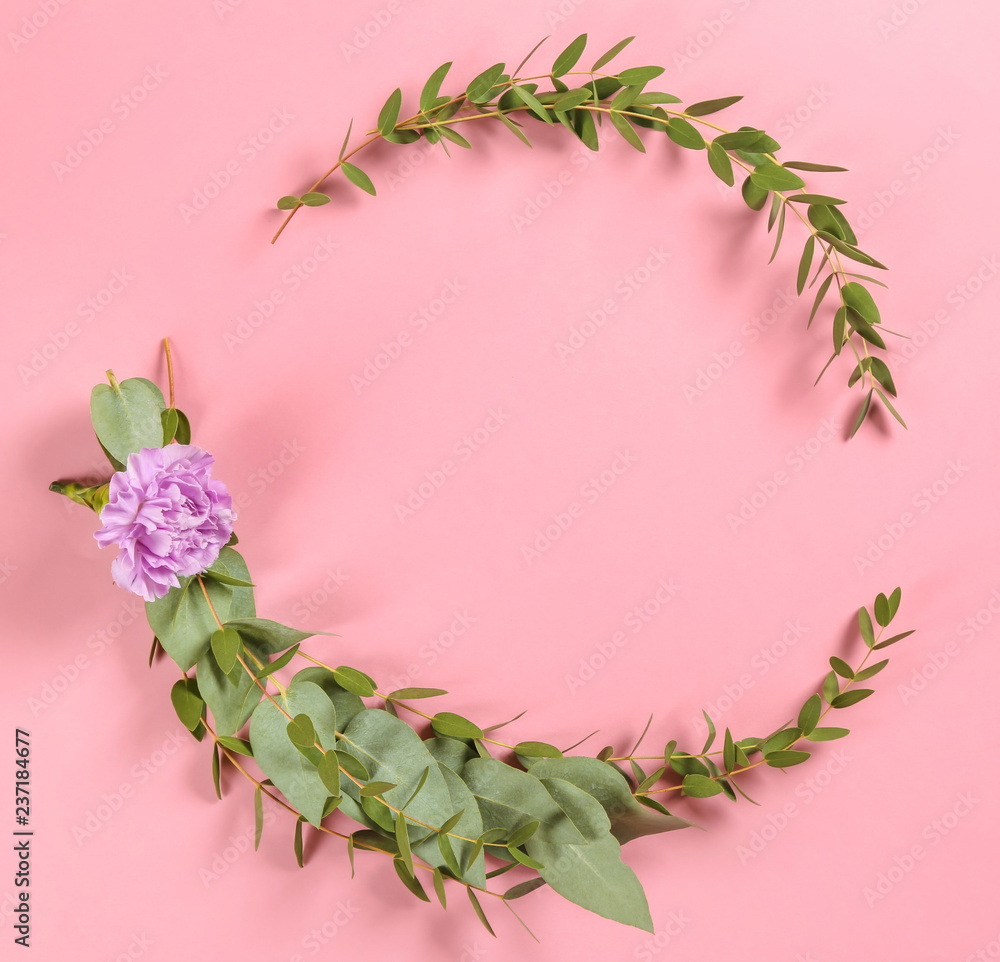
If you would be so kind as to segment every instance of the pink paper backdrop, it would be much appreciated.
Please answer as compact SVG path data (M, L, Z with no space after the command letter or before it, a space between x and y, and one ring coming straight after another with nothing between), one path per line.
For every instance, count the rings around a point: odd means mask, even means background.
M3 332L4 529L0 555L7 689L1 712L11 772L15 726L33 734L33 957L44 959L310 958L551 959L960 960L1000 956L996 885L997 523L995 137L997 6L920 2L521 2L483 7L453 0L274 4L197 0L161 5L18 0L4 11L2 92L6 132L0 243L6 305ZM702 707L743 735L778 726L822 677L829 653L858 653L853 612L880 591L903 586L902 625L920 630L894 654L873 698L844 714L853 733L796 770L749 779L761 807L715 800L677 805L707 828L637 842L624 852L648 891L656 936L602 921L544 891L519 904L541 947L506 913L494 913L499 941L488 938L462 898L446 913L413 901L379 857L360 857L353 882L342 846L307 831L307 869L294 867L291 821L269 808L262 851L252 854L252 795L235 775L215 801L207 749L183 733L166 696L176 675L168 661L146 669L150 637L136 602L111 584L90 514L46 492L51 479L95 472L102 461L88 428L88 392L106 371L165 380L158 339L173 338L180 404L241 504L239 531L264 616L339 634L312 647L388 681L449 688L448 707L491 724L528 709L510 735L568 744L600 727L587 746L628 748L653 712L650 746L703 739ZM847 198L863 244L893 268L880 302L887 326L911 337L891 344L907 432L881 416L844 442L860 396L846 390L847 361L811 386L830 349L827 322L804 329L809 305L792 302L798 231L770 268L764 223L710 175L704 157L654 140L645 158L613 138L598 156L540 128L531 152L502 131L470 130L474 152L389 148L366 160L380 197L337 184L335 206L302 213L274 248L275 201L329 166L352 116L362 131L397 84L411 105L429 72L453 58L455 86L498 59L514 63L547 33L540 66L584 30L598 49L637 34L621 65L667 64L662 86L688 100L744 93L725 121L765 126L795 157L850 167L809 184ZM0 942L12 949L13 859L0 872ZM744 525L731 518L759 489L767 498Z

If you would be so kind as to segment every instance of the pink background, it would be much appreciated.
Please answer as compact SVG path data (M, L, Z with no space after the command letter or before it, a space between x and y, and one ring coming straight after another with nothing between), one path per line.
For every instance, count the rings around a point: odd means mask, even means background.
M996 654L997 318L995 169L996 5L917 2L512 2L473 9L457 0L272 4L201 0L154 4L17 1L4 12L2 83L6 128L0 251L4 274L2 598L7 678L2 735L32 731L34 958L295 958L584 959L953 960L1000 955L995 886L997 773ZM529 709L508 734L569 744L600 727L586 747L628 749L652 711L651 750L673 737L700 747L703 706L743 736L779 726L821 679L830 653L858 656L853 611L902 584L901 628L919 628L876 681L877 695L841 716L853 733L793 771L750 778L760 808L717 799L676 805L708 828L639 841L624 851L648 891L656 937L593 917L544 890L518 905L543 944L537 947L507 912L492 911L499 941L490 940L457 892L450 912L416 903L377 856L361 857L352 882L342 844L307 831L307 869L294 867L291 820L270 809L261 852L251 852L252 794L235 774L215 801L207 749L184 734L166 696L177 673L167 660L146 669L150 633L93 541L94 517L46 492L51 479L95 472L102 460L88 428L88 392L106 371L165 380L158 339L173 338L180 404L241 505L239 531L263 615L341 636L313 642L314 653L364 668L382 682L447 687L447 706L489 725ZM784 254L769 269L764 223L712 177L702 156L653 140L646 158L614 139L598 156L539 126L532 152L501 130L468 130L475 152L390 148L364 158L380 197L335 184L336 206L302 213L274 248L275 198L304 188L332 162L351 116L362 131L397 84L410 107L431 70L454 58L454 88L498 59L514 63L547 33L539 68L584 30L597 50L637 33L620 65L667 64L660 86L689 100L744 93L721 122L764 126L784 144L783 157L846 165L850 174L810 176L811 188L846 197L863 245L893 268L880 301L887 326L914 338L891 343L906 432L881 415L845 443L860 395L847 389L848 361L811 386L830 349L828 318L806 331L807 304L785 305L803 235L789 223ZM584 513L530 564L522 548L576 500ZM726 518L780 469L790 480L736 531ZM404 522L395 506L450 459L457 470ZM609 298L617 311L567 358L556 347ZM11 946L12 858L0 870L0 944ZM494 411L504 423L464 459L456 450ZM590 504L581 489L617 461L621 475ZM361 388L356 379L394 342L396 356ZM881 536L884 554L867 566L856 561ZM88 129L98 144L68 165ZM422 308L438 314L422 328L410 321ZM223 190L207 187L229 166Z

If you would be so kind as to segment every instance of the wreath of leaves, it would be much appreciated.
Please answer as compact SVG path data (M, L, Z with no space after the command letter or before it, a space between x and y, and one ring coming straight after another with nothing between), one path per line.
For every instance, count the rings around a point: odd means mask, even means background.
M507 723L485 725L448 711L425 712L424 701L448 694L431 688L385 689L358 667L327 664L300 648L311 634L257 616L251 578L234 536L213 565L145 607L154 636L149 665L161 647L182 672L169 694L178 717L197 740L211 739L212 778L221 799L223 765L237 770L253 785L256 848L262 839L264 796L294 817L293 850L302 866L304 826L345 840L352 873L358 849L389 857L402 884L419 899L430 901L427 885L445 908L450 892L463 889L481 923L494 934L483 905L499 902L514 913L513 902L544 885L598 915L650 931L654 930L642 885L621 857L621 846L636 838L690 827L662 804L672 796L746 798L741 776L759 767L786 769L808 761L813 744L843 738L849 730L828 723L828 717L872 695L864 685L889 663L872 657L913 632L887 633L901 604L899 587L858 611L858 631L865 651L856 666L831 656L829 672L792 719L764 735L738 738L726 727L719 742L715 722L706 712L707 737L699 752L671 740L651 754L638 754L650 726L626 753L610 745L590 757L540 741L505 742L497 736ZM796 280L800 293L823 274L809 322L835 284L839 303L833 321L834 358L848 345L858 361L849 381L868 387L854 431L866 418L874 392L899 420L885 394L896 394L887 366L868 347L883 348L879 312L864 282L880 283L844 269L842 257L877 269L883 266L859 249L837 198L807 192L797 171L833 171L841 168L775 159L779 145L758 127L726 131L704 118L740 100L734 96L673 109L678 97L646 89L664 68L639 66L611 74L600 72L633 38L620 42L585 71L574 71L586 48L585 34L562 51L545 77L521 78L498 63L476 77L459 96L438 93L451 65L437 69L422 90L419 113L400 121L402 92L393 91L366 141L348 152L349 132L336 164L304 194L279 200L289 219L303 206L322 206L330 199L317 189L337 170L366 192L376 193L369 177L348 159L377 141L469 144L456 125L492 118L528 142L515 115L566 127L592 149L598 149L597 126L605 116L634 148L645 150L636 126L661 132L686 149L706 150L711 171L732 186L736 167L746 172L741 191L749 207L761 211L770 201L769 230L777 224L776 254L789 209L808 229ZM157 386L140 377L95 386L90 404L94 431L114 470L122 470L130 452L191 440L191 423L176 406L169 344L164 341L170 385L168 404ZM51 488L99 512L107 499L107 487L60 480ZM514 885L492 882L511 870L522 876ZM297 658L308 663L288 679L286 670ZM551 79L554 90L540 93L536 80ZM715 131L708 143L696 125ZM574 89L562 78L586 78Z

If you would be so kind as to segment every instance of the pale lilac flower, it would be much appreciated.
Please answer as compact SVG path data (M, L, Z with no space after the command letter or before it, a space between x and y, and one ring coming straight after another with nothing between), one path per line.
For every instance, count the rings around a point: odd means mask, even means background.
M179 587L179 578L199 573L211 566L231 536L235 515L225 484L210 477L214 458L194 445L171 444L161 448L150 448L129 454L125 471L115 473L110 481L109 500L99 515L104 526L94 534L101 547L116 543L121 549L111 566L115 583L151 602L165 595L171 587Z

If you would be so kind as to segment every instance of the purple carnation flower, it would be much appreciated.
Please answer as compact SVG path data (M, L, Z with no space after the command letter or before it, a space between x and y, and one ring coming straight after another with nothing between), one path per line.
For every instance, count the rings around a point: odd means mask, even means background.
M193 445L171 444L162 448L149 448L129 454L125 471L115 473L109 485L109 500L99 515L104 526L94 534L101 547L116 543L121 549L112 564L112 576L118 585L143 597L148 603L164 596L171 587L179 586L179 578L202 572L214 563L231 536L235 517L230 496L223 482L210 479L214 457Z

